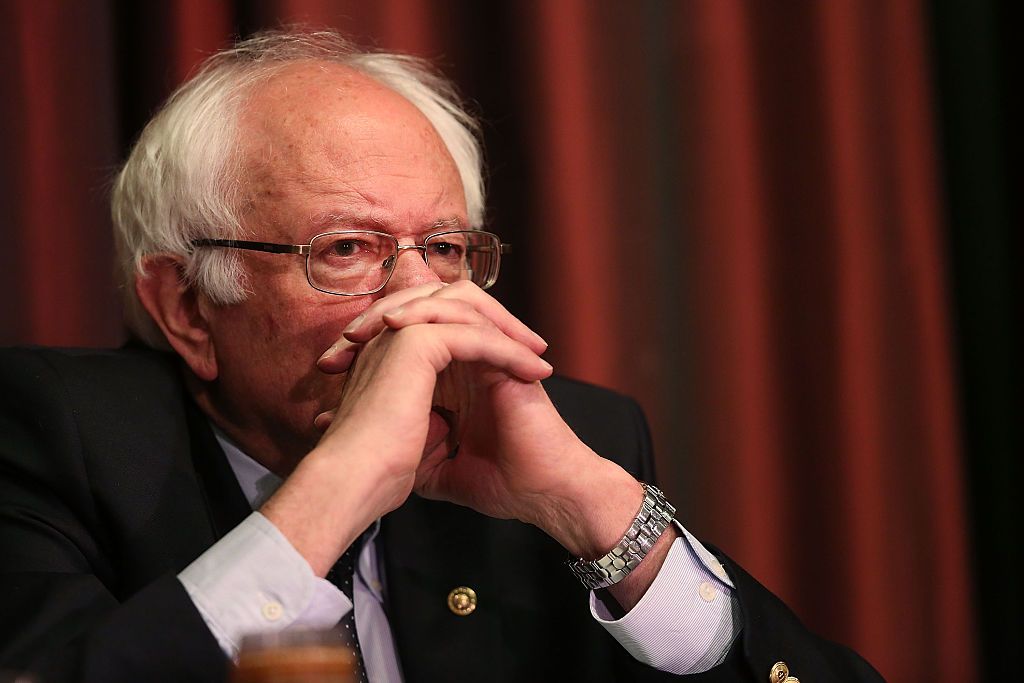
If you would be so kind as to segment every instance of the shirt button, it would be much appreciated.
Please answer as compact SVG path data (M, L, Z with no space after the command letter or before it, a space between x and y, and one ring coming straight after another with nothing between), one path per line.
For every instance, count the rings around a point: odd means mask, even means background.
M271 601L264 604L261 609L262 616L269 621L276 621L283 616L283 608L281 604L275 601Z
M710 582L705 581L700 584L699 591L700 596L707 602L711 602L716 597L716 591Z

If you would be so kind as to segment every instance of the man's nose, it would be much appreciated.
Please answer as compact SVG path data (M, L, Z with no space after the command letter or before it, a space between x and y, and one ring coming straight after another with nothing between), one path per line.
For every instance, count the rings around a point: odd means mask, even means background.
M383 292L389 293L423 284L440 282L440 278L430 269L425 260L425 251L420 247L406 247L399 250L396 259L393 272Z

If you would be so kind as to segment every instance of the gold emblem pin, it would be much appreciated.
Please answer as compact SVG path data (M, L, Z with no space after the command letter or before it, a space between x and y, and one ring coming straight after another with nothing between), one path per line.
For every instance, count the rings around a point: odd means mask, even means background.
M774 663L770 671L769 678L770 683L783 683L789 676L789 670L787 664L782 661Z
M464 586L460 586L451 590L447 597L447 604L451 612L459 616L466 616L472 613L477 607L477 596L475 591L471 588Z

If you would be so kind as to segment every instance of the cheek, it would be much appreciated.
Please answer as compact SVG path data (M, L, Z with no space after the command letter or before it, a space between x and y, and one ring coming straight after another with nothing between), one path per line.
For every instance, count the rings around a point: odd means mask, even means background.
M256 311L252 311L253 337L272 354L288 354L295 357L315 360L341 337L343 329L370 305L371 301L367 298L350 298L334 297L320 293L307 286L292 296L276 301L267 301Z
M364 312L372 302L367 298L359 298L332 300L325 303L319 302L304 309L296 310L283 325L287 325L290 331L289 336L318 357L332 345L342 338L342 333L351 321Z
M323 394L334 395L340 392L339 377L322 374L316 367L316 360L341 337L343 329L373 302L369 297L347 298L324 295L308 287L288 287L282 282L276 282L277 287L266 287L263 292L257 290L246 302L222 310L215 326L215 346L222 378L240 381L239 373L257 373L263 390L259 393L276 392L279 400L301 402ZM254 382L258 379L253 377L246 381Z

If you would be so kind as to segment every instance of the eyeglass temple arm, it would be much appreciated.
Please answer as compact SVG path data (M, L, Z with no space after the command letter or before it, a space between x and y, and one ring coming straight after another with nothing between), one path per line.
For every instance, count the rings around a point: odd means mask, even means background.
M234 248L274 253L307 255L310 251L310 245L291 245L252 241L220 239L197 239L190 242L192 247L215 247Z
M476 252L489 253L494 251L494 247L486 245L467 245L467 252ZM500 243L497 251L501 254L509 254L512 250L512 245L508 243Z

